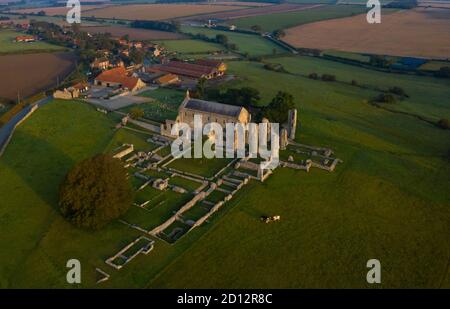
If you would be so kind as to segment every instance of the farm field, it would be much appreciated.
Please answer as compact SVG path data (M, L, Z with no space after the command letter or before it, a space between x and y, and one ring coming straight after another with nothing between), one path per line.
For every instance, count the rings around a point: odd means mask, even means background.
M238 1L217 1L213 3L216 5L225 5L238 6L257 7L270 6L274 4L272 3L264 2Z
M165 47L167 50L183 54L202 53L216 52L224 49L224 47L218 44L203 41L199 40L186 39L187 40L158 41L154 42Z
M272 14L276 13L302 10L306 10L317 5L294 4L284 3L282 4L272 5L270 6L258 7L236 10L225 12L220 12L195 16L191 16L187 18L181 18L181 20L205 20L212 19L225 20L255 16L267 14Z
M21 9L12 11L15 13L28 14L36 14L41 11L44 11L46 15L51 16L65 16L70 9L64 6L60 7L41 7L37 8ZM88 12L94 9L97 9L105 7L105 5L82 5L81 7L82 13L89 14L86 12Z
M297 47L324 49L332 49L344 51L361 52L399 56L406 56L440 58L450 58L450 34L448 30L450 26L450 10L440 9L420 9L401 11L381 17L383 22L376 28L367 23L364 15L360 15L339 19L318 22L287 29L283 40Z
M449 8L450 10L450 3L447 1L433 1L423 0L419 0L418 2L418 6L423 7L443 8Z
M247 53L252 56L268 55L272 55L275 49L275 53L282 53L286 51L274 43L273 43L259 36L233 32L227 31L223 31L205 28L201 27L197 27L183 26L182 31L186 33L197 34L203 34L213 39L217 34L223 34L227 36L230 43L236 44L239 48L237 52L242 53Z
M9 76L9 78L3 78L0 87L0 97L8 98L16 100L19 92L22 99L23 98L44 90L57 84L58 78L60 82L71 73L75 66L75 62L76 58L74 54L70 52L61 52L59 53L46 53L15 55L8 55L0 56L0 72L5 76Z
M262 30L269 32L279 29L283 29L299 25L323 20L339 18L360 14L366 11L366 7L347 5L341 6L321 6L315 7L305 10L283 13L268 13L264 15L235 19L227 23L233 24L240 28L249 29L252 25L257 25L261 26Z
M420 77L413 75L386 73L371 70L327 60L320 59L312 57L299 57L285 57L270 59L271 62L282 64L289 72L296 74L308 75L311 73L335 75L337 80L350 84L353 79L361 86L366 86L369 88L387 90L391 87L397 86L402 88L410 97L389 106L390 109L404 111L419 115L427 118L436 121L443 117L450 118L450 83L448 80L429 77ZM373 98L369 96L367 100ZM323 84L327 82L318 82Z
M364 63L369 63L370 61L370 57L366 55L355 53L344 52L340 51L331 50L327 50L322 53L322 55L335 57L344 59L349 60L358 61Z
M236 10L236 7L224 5L194 4L130 4L132 5L120 6L111 6L93 10L89 10L89 16L94 16L100 18L111 18L127 20L162 20L171 19L179 17L223 11L232 10Z
M124 26L88 26L86 27L81 27L81 30L88 32L92 34L103 33L110 33L114 37L120 38L121 37L128 34L131 40L172 40L181 39L185 37L180 34L171 32L154 30L133 28Z
M337 1L335 0L289 0L286 2L290 3L303 4L312 4L310 3L319 4L333 4Z
M422 70L437 71L441 68L444 67L450 67L450 62L446 61L430 61L420 66L421 71Z
M4 54L15 53L13 54L28 53L42 52L51 51L60 51L64 49L62 47L44 42L39 41L30 43L22 42L14 42L15 38L18 36L24 35L24 33L14 31L6 30L0 30L0 55Z

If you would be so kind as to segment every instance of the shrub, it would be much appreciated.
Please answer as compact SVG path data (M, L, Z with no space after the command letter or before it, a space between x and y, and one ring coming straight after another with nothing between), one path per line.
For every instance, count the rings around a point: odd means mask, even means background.
M264 108L264 117L268 118L272 122L282 124L287 122L288 118L288 111L293 108L295 108L294 98L290 93L279 91L276 95L272 100L269 105Z
M319 77L317 73L311 73L307 76L311 79L312 79L316 80L320 78Z
M336 81L336 76L334 75L327 74L323 74L321 78L324 81Z
M356 80L352 80L351 83L351 85L355 86L358 85L357 81Z
M396 102L396 99L394 95L387 93L382 93L375 97L374 100L375 102L384 103L386 103L391 104Z
M441 67L439 70L434 73L435 76L441 78L450 78L450 67Z
M142 108L136 107L135 107L130 110L130 117L134 119L136 119L144 117L145 112Z
M70 222L79 227L90 229L98 229L104 226L111 221L121 216L128 210L132 203L133 199L133 193L131 185L127 179L127 173L121 162L108 155L100 154L78 163L67 175L61 186L59 204L62 215Z
M389 92L400 96L408 97L408 96L402 88L395 86L390 88L389 87Z
M449 119L443 119L445 118L441 119L437 123L439 127L443 129L450 129L450 123Z

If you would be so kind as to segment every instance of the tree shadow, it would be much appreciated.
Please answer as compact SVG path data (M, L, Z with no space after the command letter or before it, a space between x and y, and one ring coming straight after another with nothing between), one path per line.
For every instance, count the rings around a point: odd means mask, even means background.
M45 140L27 133L21 130L15 132L10 144L9 144L0 160L6 168L8 168L21 178L23 182L52 207L56 209L58 204L59 187L65 176L75 162L59 149Z

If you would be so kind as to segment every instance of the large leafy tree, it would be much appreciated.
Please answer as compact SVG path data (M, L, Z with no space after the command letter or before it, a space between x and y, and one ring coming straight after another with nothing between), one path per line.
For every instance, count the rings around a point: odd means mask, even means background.
M269 104L264 111L264 116L270 120L271 122L278 123L282 124L287 122L288 118L288 110L295 108L294 98L290 93L279 91Z
M100 154L78 163L67 175L61 186L59 203L61 212L66 219L79 227L90 229L98 229L122 215L128 210L132 203L133 199L133 192L130 183L127 178L127 173L121 162L108 155Z

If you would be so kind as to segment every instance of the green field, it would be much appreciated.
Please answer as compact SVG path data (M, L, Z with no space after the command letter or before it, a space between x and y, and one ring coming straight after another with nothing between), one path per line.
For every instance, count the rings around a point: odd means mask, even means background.
M266 102L280 89L293 93L297 100L301 125L298 140L307 143L332 147L344 162L333 174L315 170L306 173L281 168L262 185L256 184L246 188L226 208L227 215L212 222L213 227L180 258L154 280L149 280L149 287L209 287L259 288L306 287L372 287L365 282L367 259L377 257L385 268L381 287L449 287L450 274L448 269L450 220L449 198L450 168L445 158L450 148L450 133L408 116L394 114L371 106L362 102L373 92L335 83L325 83L280 73L264 71L258 63L232 62L229 71L243 77L246 85L260 89ZM441 109L444 102L448 114L450 104L444 88L433 87L421 90L430 96L429 109ZM265 225L258 220L260 215L281 214L281 223ZM385 72L379 79L390 78ZM422 82L430 86L426 77ZM418 77L415 86L421 81Z
M168 51L175 52L183 54L207 53L219 51L225 49L221 45L203 41L197 40L184 39L182 40L173 40L155 41L155 43L159 44L166 48Z
M229 21L229 24L233 24L240 28L248 29L254 25L259 25L265 31L271 32L275 30L288 28L299 25L318 21L322 20L340 18L354 15L364 13L366 10L365 6L360 6L344 5L342 6L325 6L301 11L297 11L282 13L270 14L236 19Z
M337 0L289 0L285 2L291 3L302 4L333 4L337 2Z
M438 71L440 68L445 67L450 67L450 62L442 61L430 61L420 66L419 70L434 71Z
M219 159L215 158L211 159L203 158L181 158L174 161L168 165L169 168L173 168L180 171L191 173L205 177L212 177L216 173L226 166L232 159Z
M410 97L389 107L393 109L408 112L429 118L436 121L443 117L450 118L449 102L450 94L450 82L447 80L428 77L420 77L412 75L392 74L385 73L344 64L337 62L310 57L283 57L269 60L281 64L290 72L298 74L307 75L314 72L320 74L330 74L335 75L338 81L343 81L349 83L354 79L360 85L386 90L392 87L397 86L403 88ZM325 83L319 82L320 87ZM370 95L367 99L371 99Z
M227 36L230 43L233 43L237 45L239 49L236 51L243 54L247 53L251 56L271 55L275 52L278 53L282 53L286 51L277 45L257 35L252 35L228 31L223 31L200 27L182 26L182 31L186 33L197 34L203 34L213 39L217 34L223 34Z
M370 61L370 57L366 55L361 54L334 50L326 50L326 51L322 53L322 55L335 57L345 59L343 60L347 60L358 61L364 63L369 63Z
M146 103L142 103L138 105L129 106L120 110L121 112L128 113L132 109L136 107L140 108L144 110L144 118L161 122L163 122L167 119L175 119L177 115L179 105L181 104L185 96L185 92L179 90L166 88L159 88L155 90L150 90L140 94L142 96L147 97L153 99L153 101Z
M24 35L23 33L12 31L0 30L0 54L19 53L29 53L47 51L59 51L64 49L62 47L46 43L41 41L28 43L22 42L13 42L17 36Z
M262 63L241 61L228 63L230 72L241 78L232 86L248 86L260 89L264 105L280 90L291 92L300 111L297 141L309 144L331 147L343 162L333 173L313 169L308 173L279 167L265 183L252 181L205 224L195 229L172 245L157 239L154 250L147 256L140 255L119 272L105 265L103 261L139 235L134 230L115 222L96 233L80 231L64 221L57 210L58 186L70 167L76 162L109 148L115 135L113 130L114 122L90 106L61 101L52 102L38 111L19 127L0 162L0 221L2 225L0 263L0 287L70 287L65 282L66 263L69 258L79 258L83 266L82 287L93 287L93 269L99 266L111 274L110 280L95 287L122 288L185 288L229 288L374 287L366 283L367 259L378 258L382 265L382 288L403 287L450 287L449 257L450 247L450 189L450 167L448 160L450 133L416 118L374 107L366 102L379 92L338 82L329 83L302 77L313 69L319 73L328 72L345 81L356 79L362 83L383 87L393 84L403 87L410 96L407 102L413 110L434 118L450 116L450 81L428 77L389 74L307 57L282 57L272 61L282 63L294 75L265 70ZM152 226L177 207L164 209L164 204L157 204L149 211L135 207L126 216L136 222ZM176 161L180 168L209 173L225 164L216 159L213 163L184 159ZM281 215L281 222L266 225L260 222L261 215ZM202 215L193 210L193 216Z

